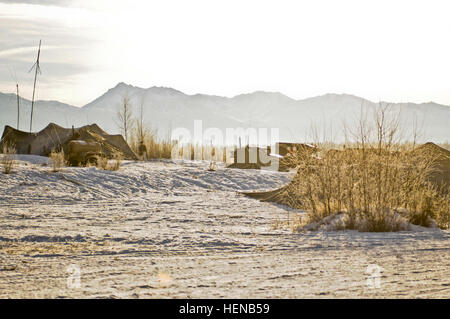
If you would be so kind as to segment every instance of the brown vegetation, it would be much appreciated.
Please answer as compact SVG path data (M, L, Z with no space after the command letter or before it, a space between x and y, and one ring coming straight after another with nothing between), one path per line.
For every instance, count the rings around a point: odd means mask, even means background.
M159 137L156 130L152 130L143 126L140 122L137 122L136 128L132 130L132 133L130 137L130 147L138 156L140 160L163 159L172 159L172 152L174 148L178 146L176 141L171 140L170 137ZM188 144L178 148L178 157L193 160L202 160L217 162L226 162L226 147L219 148L218 146L208 145Z
M290 185L283 189L284 202L293 207L307 211L307 218L299 225L298 229L303 229L305 224L317 223L343 213L340 227L350 229L358 229L362 231L395 231L403 229L401 225L404 221L424 226L432 225L434 219L441 228L448 228L450 224L450 201L448 183L448 176L441 177L442 172L438 169L445 163L449 164L450 156L440 153L431 143L418 148L415 143L402 143L399 137L398 118L389 118L386 114L386 108L380 108L374 118L375 128L370 128L367 121L361 121L357 131L349 134L348 142L337 148L335 144L325 143L316 143L319 150L307 149L300 150L292 159L299 172Z
M116 171L120 169L120 167L122 160L122 156L120 152L117 152L113 154L112 165L110 165L108 166L108 170Z
M11 173L14 166L15 162L16 149L15 149L14 145L8 144L4 144L2 148L1 163L3 167L3 171L6 175Z
M53 172L57 172L61 170L65 165L65 159L64 152L62 149L58 151L54 150L53 150L50 152L49 157L51 159L52 169Z

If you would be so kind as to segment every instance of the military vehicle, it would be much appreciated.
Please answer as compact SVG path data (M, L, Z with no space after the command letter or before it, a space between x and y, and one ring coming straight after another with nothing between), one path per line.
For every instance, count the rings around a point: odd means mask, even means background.
M105 155L102 150L100 143L93 141L76 140L72 140L68 142L67 162L72 166L76 166L97 165L100 158L105 157Z

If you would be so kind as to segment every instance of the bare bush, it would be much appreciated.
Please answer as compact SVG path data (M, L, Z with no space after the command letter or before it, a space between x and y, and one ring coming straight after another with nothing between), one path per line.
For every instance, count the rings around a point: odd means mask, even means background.
M122 162L123 154L116 150L112 152L111 160L107 158L109 157L103 156L98 158L96 163L96 167L103 170L115 171L119 170Z
M142 159L171 159L172 153L172 149L176 142L171 141L169 137L164 138L158 137L157 131L146 128L144 124L143 125L141 121L137 122L136 128L132 130L132 133L130 139L130 146L133 151Z
M3 172L6 174L10 174L15 164L16 149L15 149L14 145L3 145L2 149L1 162L1 163L3 167Z
M61 170L64 166L65 168L65 161L64 152L62 149L58 151L54 150L53 149L49 155L52 165L52 170L53 172L57 172Z
M398 117L387 117L388 106L380 106L373 119L374 127L369 127L367 120L361 120L357 129L349 134L350 137L346 143L338 147L331 143L317 143L319 150L301 149L292 159L299 172L289 187L287 194L296 204L291 205L307 211L307 223L317 223L329 216L342 213L346 216L344 228L351 228L363 231L398 231L404 221L397 212L402 209L407 212L406 221L428 227L431 220L436 219L440 227L447 229L450 211L448 194L442 193L427 179L435 168L435 156L429 150L417 148L415 142L407 144L401 142Z
M124 95L122 99L122 102L117 111L117 116L116 123L125 139L128 143L130 131L132 130L134 123L132 111L132 107L131 103L130 98L128 95Z
M177 141L171 140L169 133L164 137L159 136L157 130L154 130L146 126L143 120L141 109L141 117L137 119L135 125L131 130L129 141L130 147L140 160L161 159L172 159L172 152L175 147L179 146ZM189 144L178 147L177 157L193 160L203 160L219 162L220 161L226 162L227 158L227 148L213 145Z
M120 169L120 167L122 160L122 154L119 152L115 152L113 155L112 164L108 166L108 170L116 171Z
M107 157L105 156L103 156L99 158L97 162L97 168L104 169L102 170L106 170L108 169L108 165L109 161Z

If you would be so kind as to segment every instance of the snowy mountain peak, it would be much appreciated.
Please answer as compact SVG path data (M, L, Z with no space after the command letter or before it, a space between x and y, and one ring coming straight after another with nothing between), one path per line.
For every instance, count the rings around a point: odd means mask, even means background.
M169 87L165 87L153 86L149 88L146 91L153 93L155 93L165 95L172 96L176 95L185 96L186 94L178 90Z
M257 98L262 99L260 98L280 99L284 99L293 100L293 99L279 92L261 91L253 91L255 92L241 94L234 96L233 99Z
M131 87L131 85L127 84L124 82L120 82L112 89L116 88L127 87Z

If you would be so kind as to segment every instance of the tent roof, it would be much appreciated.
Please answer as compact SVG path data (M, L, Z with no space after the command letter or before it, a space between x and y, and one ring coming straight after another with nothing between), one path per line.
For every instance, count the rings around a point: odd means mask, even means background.
M44 156L48 156L52 149L64 148L69 141L73 139L90 140L96 141L102 145L102 150L108 157L115 151L119 151L125 159L137 159L137 157L128 145L121 135L110 135L103 130L96 124L92 124L76 128L64 128L54 123L50 123L45 128L38 132L30 133L15 129L10 126L5 126L0 143L0 147L5 144L13 144L18 154L31 154Z

